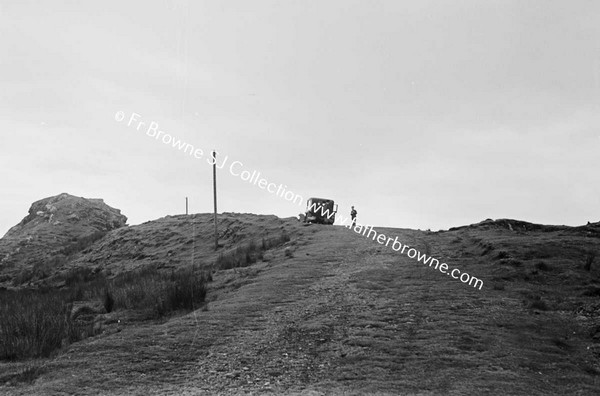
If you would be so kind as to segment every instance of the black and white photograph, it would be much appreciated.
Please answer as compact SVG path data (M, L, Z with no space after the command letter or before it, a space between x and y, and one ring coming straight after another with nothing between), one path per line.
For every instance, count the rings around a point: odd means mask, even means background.
M0 385L0 396L119 395L378 395L600 395L600 2L593 0L0 0Z

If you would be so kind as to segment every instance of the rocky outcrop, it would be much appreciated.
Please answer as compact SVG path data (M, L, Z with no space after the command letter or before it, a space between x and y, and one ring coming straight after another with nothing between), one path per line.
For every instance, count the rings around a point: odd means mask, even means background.
M104 232L124 226L128 218L121 214L119 210L106 205L102 199L89 199L77 197L64 193L57 196L46 198L33 203L29 210L29 214L17 225L9 230L4 238L18 237L22 234L27 232L47 223L51 225L56 226L63 224L79 224L84 223L85 226L94 228L95 231Z
M15 273L24 268L32 267L32 271L51 271L53 266L58 266L65 262L67 257L85 248L92 242L101 238L108 232L126 225L127 218L118 210L107 205L100 199L88 199L63 193L59 195L43 199L33 203L30 208L27 216L18 224L10 229L0 241L0 275L6 276L6 272L10 272L14 280Z

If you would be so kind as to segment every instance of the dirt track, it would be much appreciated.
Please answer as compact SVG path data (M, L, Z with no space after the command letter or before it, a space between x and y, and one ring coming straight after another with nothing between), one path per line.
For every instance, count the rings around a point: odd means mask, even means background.
M269 260L246 268L218 272L210 290L208 308L163 323L123 324L123 330L115 334L95 337L71 346L68 352L47 363L46 372L32 386L0 388L15 394L291 394L593 394L600 391L596 347L570 313L559 310L539 311L524 308L517 287L500 290L492 289L490 265L483 265L481 256L468 254L473 242L468 231L461 231L462 243L452 243L457 234L427 234L408 230L379 230L415 247L423 247L427 238L434 256L442 257L486 281L483 290L476 290L344 228L312 225L306 227L290 224L295 236L289 247L293 257L285 257L283 248L273 251Z

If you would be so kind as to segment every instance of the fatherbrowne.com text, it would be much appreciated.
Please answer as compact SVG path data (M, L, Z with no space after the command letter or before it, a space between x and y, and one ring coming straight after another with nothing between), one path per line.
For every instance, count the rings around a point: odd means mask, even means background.
M397 238L387 237L383 234L379 233L371 226L363 226L358 223L353 224L351 219L338 215L337 217L343 226L349 229L353 229L356 233L367 237L371 237L380 244L387 246L391 245L392 249L397 252L404 253L411 259L417 259L417 261L439 270L440 272L469 285L481 290L483 285L483 281L456 268L450 269L447 263L440 263L439 260L418 251L418 250L407 245L403 245ZM323 210L323 206L315 206L314 203L310 210L320 210L322 215L331 218L333 213L329 214L329 210Z

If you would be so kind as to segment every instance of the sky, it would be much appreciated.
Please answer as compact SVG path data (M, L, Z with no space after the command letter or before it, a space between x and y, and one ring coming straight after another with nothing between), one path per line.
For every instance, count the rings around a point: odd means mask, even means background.
M491 219L510 218L545 224L579 225L600 220L600 105L600 1L501 0L445 1L262 0L220 1L0 1L0 166L3 184L0 190L0 236L24 217L33 201L65 192L88 198L101 198L127 216L131 225L185 212L185 196L193 214L213 211L211 149L227 164L218 170L218 211L295 216L304 211L307 197L333 198L344 217L356 206L359 223L377 226L437 230ZM300 205L241 179L241 171L259 172L262 178L303 198ZM172 145L176 140L195 147L197 157Z

